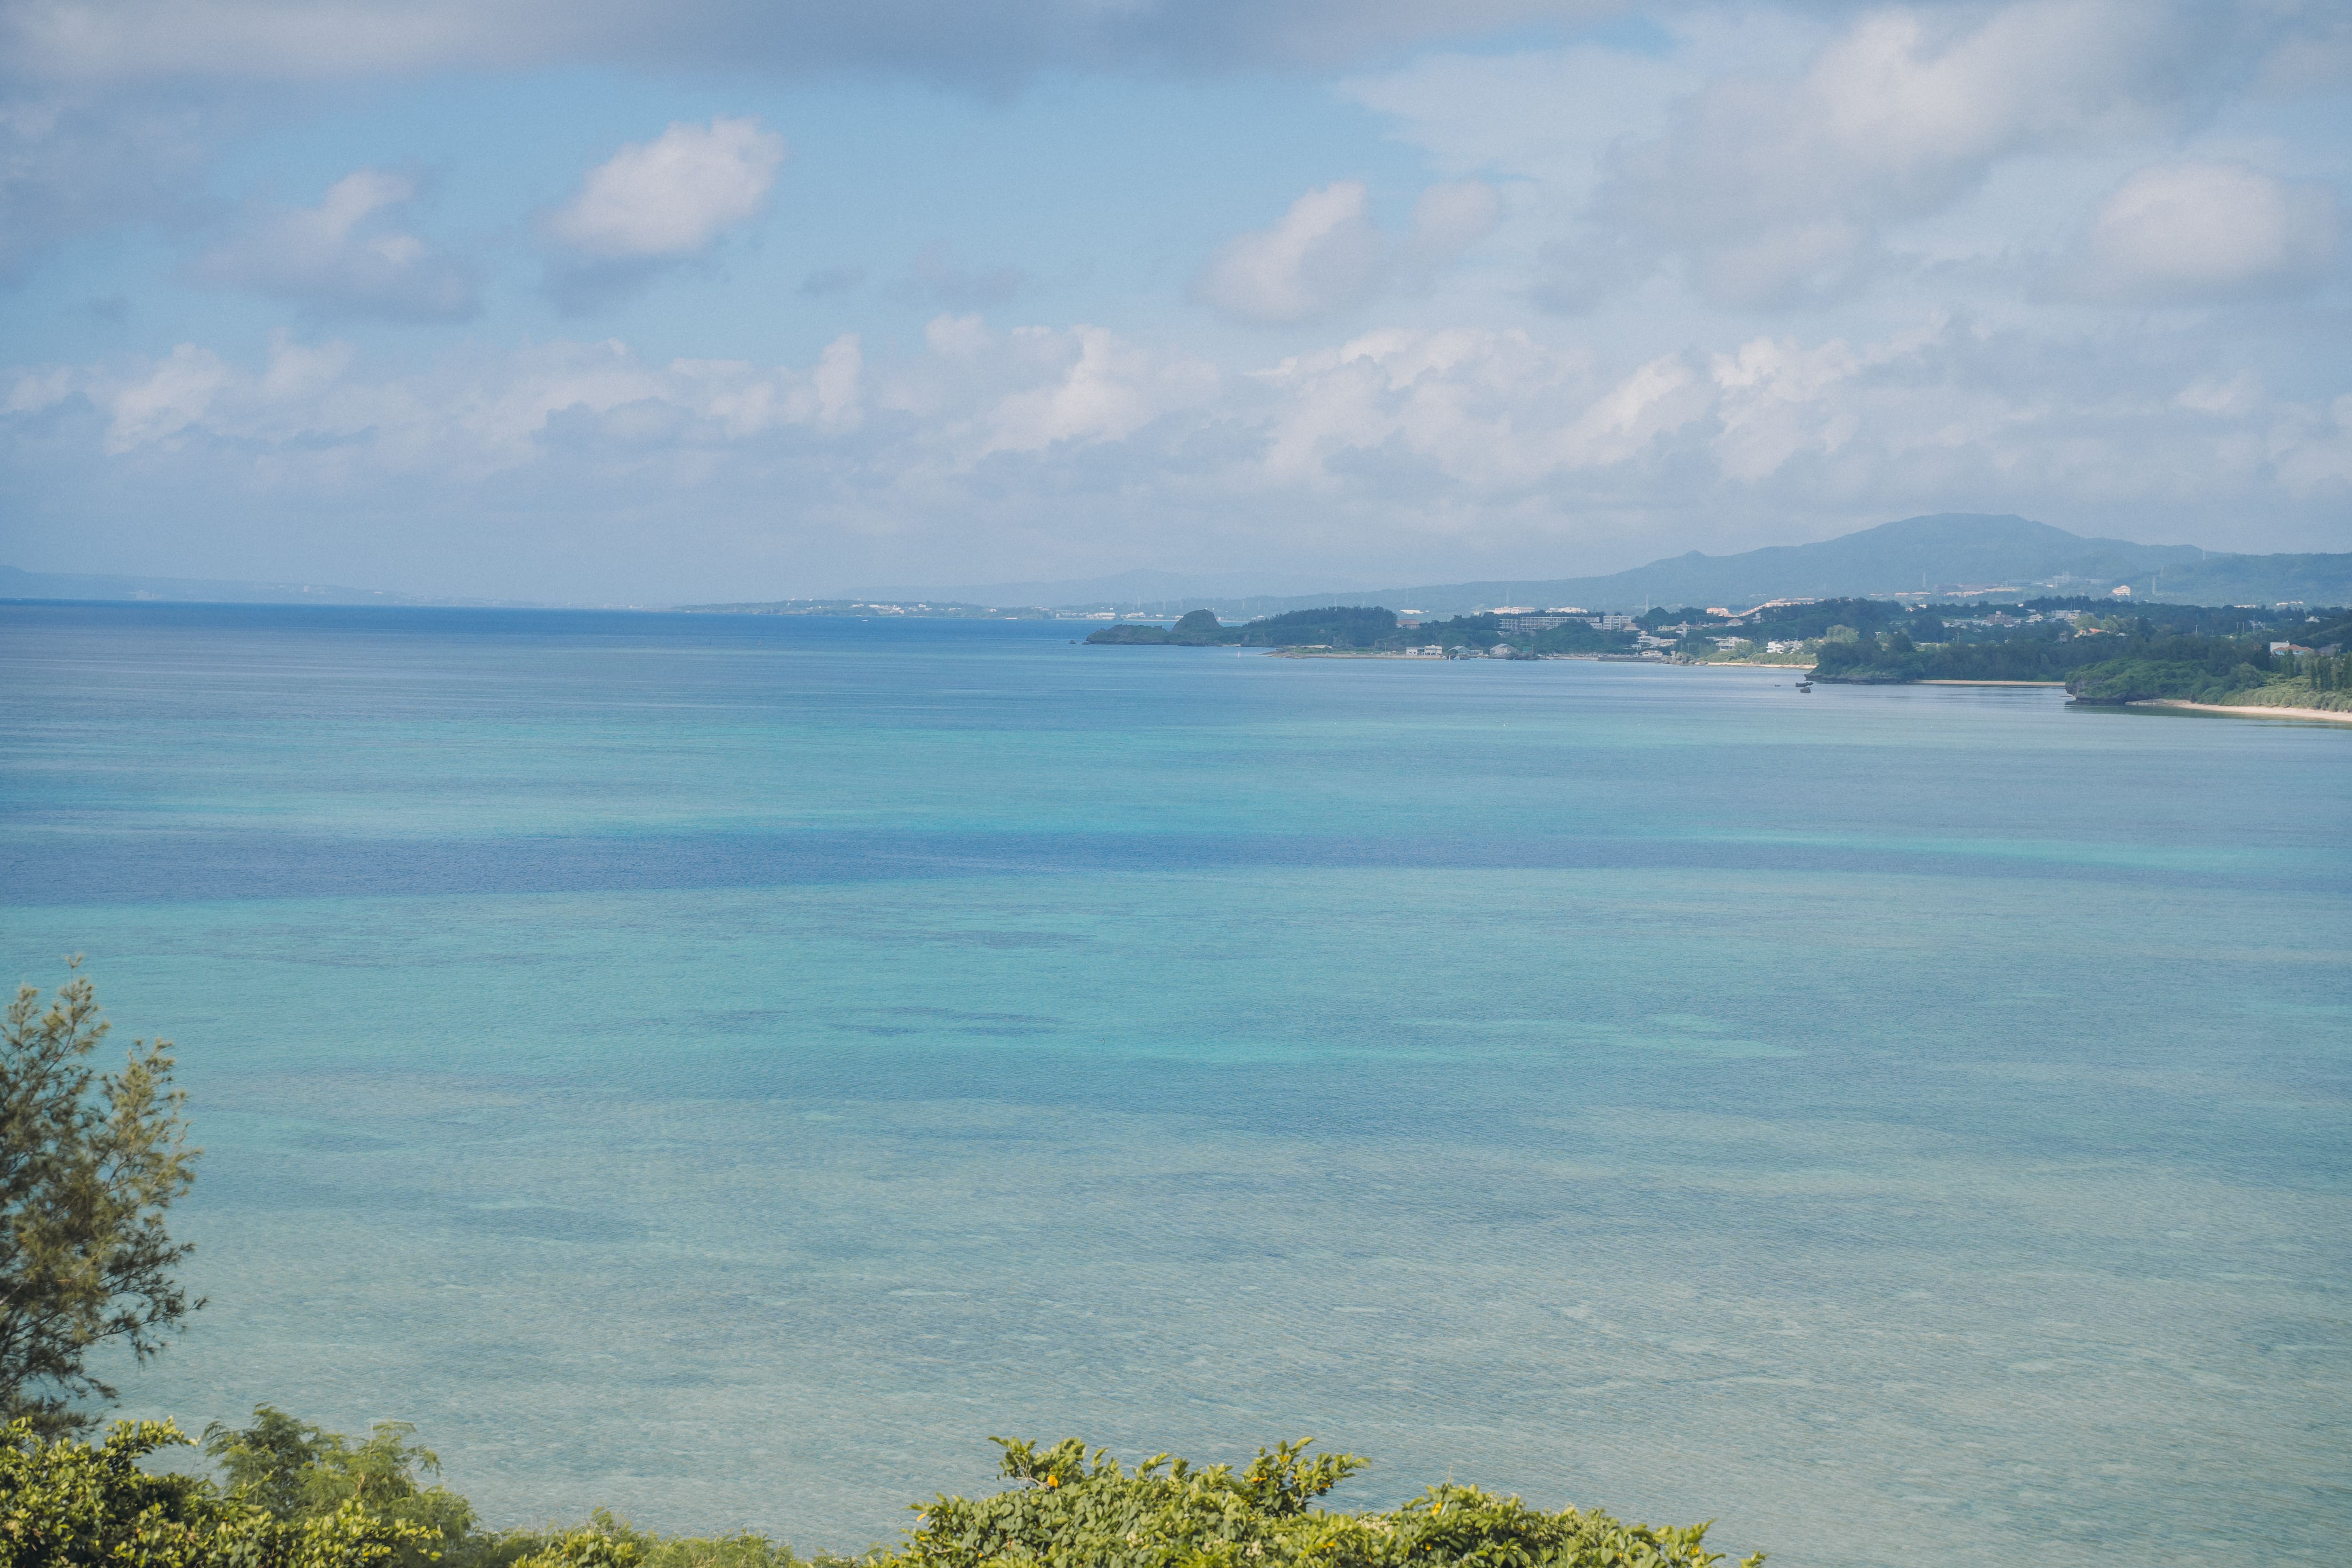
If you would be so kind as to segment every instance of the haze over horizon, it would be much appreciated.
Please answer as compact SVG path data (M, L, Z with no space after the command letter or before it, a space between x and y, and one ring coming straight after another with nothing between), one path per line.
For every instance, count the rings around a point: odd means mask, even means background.
M874 584L1055 581L1150 571L1274 582L1428 583L1602 574L1675 554L1815 542L1918 513L2015 512L2084 535L2256 552L2352 550L2352 388L2345 211L2352 158L2352 18L2323 3L2044 0L1887 6L1801 0L1703 5L1494 0L1441 20L1408 5L808 5L757 15L715 0L650 8L332 0L303 7L0 0L1 560L32 571L333 582L426 595L601 602L788 598Z

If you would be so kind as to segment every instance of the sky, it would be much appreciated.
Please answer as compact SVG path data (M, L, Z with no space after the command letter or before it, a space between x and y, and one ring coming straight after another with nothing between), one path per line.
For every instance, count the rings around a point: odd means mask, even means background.
M1592 574L1679 552L1805 542L1925 511L2016 512L2083 533L2248 551L2352 551L2352 14L2345 0L2022 0L2003 4L1621 4L1590 0L0 0L0 562L34 570L268 579L548 602L656 604L1164 570L1349 585Z

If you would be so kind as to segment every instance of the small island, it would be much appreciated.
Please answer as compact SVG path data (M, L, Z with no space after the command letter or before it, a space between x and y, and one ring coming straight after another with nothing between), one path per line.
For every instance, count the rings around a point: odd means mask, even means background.
M1412 658L1531 658L1567 654L1635 654L1640 637L1623 616L1587 616L1583 611L1538 614L1481 613L1442 621L1402 619L1393 611L1379 606L1333 606L1274 615L1236 626L1223 625L1210 610L1193 610L1169 626L1126 624L1101 628L1086 638L1091 645L1257 647L1299 655Z

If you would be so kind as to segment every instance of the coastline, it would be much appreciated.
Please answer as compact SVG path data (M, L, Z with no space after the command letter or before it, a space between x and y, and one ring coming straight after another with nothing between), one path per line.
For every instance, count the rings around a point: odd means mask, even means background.
M2160 709L2229 716L2315 721L2331 723L2352 724L2352 711L2291 707L2204 704L2183 700L2160 698L2134 700L2124 705L2135 709Z

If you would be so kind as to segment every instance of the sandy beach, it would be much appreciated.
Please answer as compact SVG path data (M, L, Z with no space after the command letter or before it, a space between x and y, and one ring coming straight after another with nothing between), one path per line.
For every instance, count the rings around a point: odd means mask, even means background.
M2231 716L2315 721L2335 723L2352 724L2352 712L2298 707L2207 705L2181 700L2154 699L2130 702L2127 706L2135 708L2158 708Z

